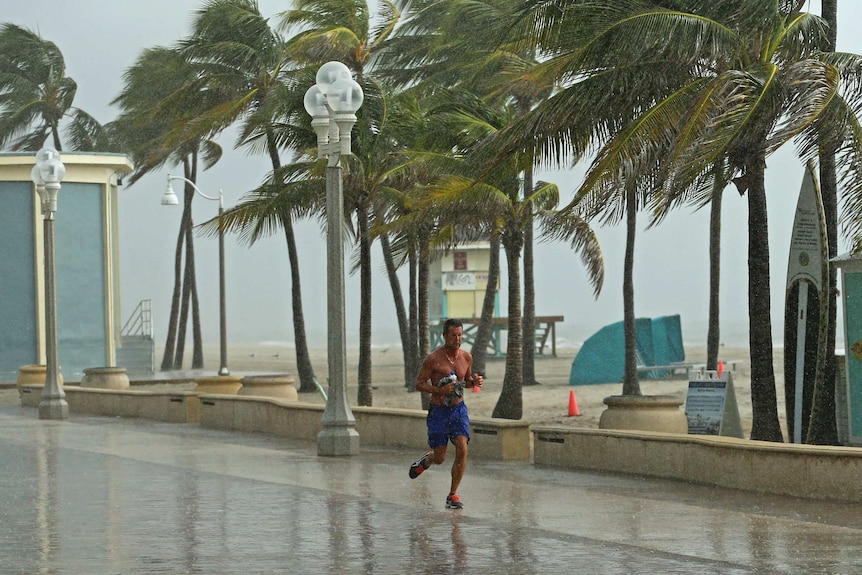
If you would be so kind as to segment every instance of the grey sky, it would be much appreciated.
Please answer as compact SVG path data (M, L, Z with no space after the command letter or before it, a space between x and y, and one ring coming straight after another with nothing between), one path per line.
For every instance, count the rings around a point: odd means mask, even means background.
M0 0L3 21L30 28L57 44L65 56L68 73L80 86L75 104L105 123L117 113L108 105L122 87L122 74L144 48L172 44L187 34L193 12L202 4L197 0L38 0L31 2ZM649 317L680 313L686 342L703 343L706 338L708 275L708 212L681 210L656 229L645 229L646 217L641 217L636 247L635 286L637 316ZM173 256L181 209L159 206L167 172L162 170L120 191L122 310L125 318L141 299L153 299L157 341L163 341L173 282ZM606 264L606 282L601 296L595 301L579 259L564 245L536 243L537 314L566 316L557 333L566 340L581 341L607 323L622 320L622 272L624 233L622 226L598 229ZM228 337L235 342L292 341L289 277L284 238L280 234L248 249L227 238ZM729 187L723 203L722 274L721 292L722 340L730 344L747 345L747 201ZM772 276L773 330L780 345L789 237L803 170L789 145L768 160L767 178ZM312 345L325 345L325 242L316 222L300 222L297 227L306 321ZM209 196L223 190L228 207L264 178L269 165L264 157L248 157L245 152L232 150L232 135L220 139L226 155L218 165L200 175L198 185ZM218 341L217 241L209 238L196 238L198 283L205 340ZM374 308L374 344L398 342L389 286L375 245ZM862 39L852 28L862 15L862 5L856 2L840 2L838 49L862 53ZM358 320L358 279L347 277L348 339L355 340ZM579 181L581 170L539 174L542 179L559 183L565 202ZM197 197L194 211L196 223L216 215L217 204ZM261 11L270 17L289 7L288 1L260 0ZM809 2L808 10L820 14L819 2ZM58 216L62 218L62 191Z

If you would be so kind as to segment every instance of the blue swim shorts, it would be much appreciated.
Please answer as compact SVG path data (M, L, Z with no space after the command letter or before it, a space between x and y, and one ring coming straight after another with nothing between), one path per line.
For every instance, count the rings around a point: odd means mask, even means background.
M470 423L465 401L452 406L431 405L427 416L428 438L428 444L431 449L446 446L449 440L453 442L456 436L466 436L468 443L470 439L469 431Z

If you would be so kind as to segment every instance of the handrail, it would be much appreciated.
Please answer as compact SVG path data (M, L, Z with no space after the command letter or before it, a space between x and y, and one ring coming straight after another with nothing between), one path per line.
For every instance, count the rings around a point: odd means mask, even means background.
M121 330L121 336L127 336L141 335L153 338L151 299L146 299L140 301Z

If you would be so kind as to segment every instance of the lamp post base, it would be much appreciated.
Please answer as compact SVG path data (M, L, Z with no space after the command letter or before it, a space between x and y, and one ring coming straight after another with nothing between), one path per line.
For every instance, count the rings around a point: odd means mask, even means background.
M359 451L359 435L355 428L348 426L339 425L335 426L325 426L318 435L318 456L343 456L358 455Z
M39 410L39 419L62 420L67 419L69 409L68 404L64 398L50 398L41 400L38 408Z

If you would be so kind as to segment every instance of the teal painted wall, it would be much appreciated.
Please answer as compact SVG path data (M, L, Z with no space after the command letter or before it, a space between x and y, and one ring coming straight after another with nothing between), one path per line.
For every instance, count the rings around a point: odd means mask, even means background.
M0 182L0 326L0 381L15 381L19 366L37 363L36 299L34 237L34 194L32 184L28 182Z
M850 435L857 439L862 438L862 361L853 354L854 343L862 341L862 273L858 273L842 271L844 278L844 296L846 331L846 357L849 379L849 398Z
M58 197L58 210L55 215L56 280L60 369L65 381L79 381L85 368L104 366L108 363L107 350L104 224L103 185L68 182L63 184ZM30 182L0 182L0 326L0 381L15 381L19 366L38 363L37 295L35 278L44 272L35 270L35 226L42 227L41 213L34 221L33 212L36 198Z
M55 216L59 360L64 378L69 381L79 381L85 368L107 366L105 273L104 256L105 251L103 225L105 218L102 200L103 186L98 184L72 183L63 183L58 199L58 210Z

